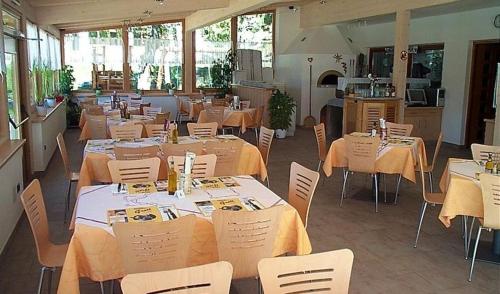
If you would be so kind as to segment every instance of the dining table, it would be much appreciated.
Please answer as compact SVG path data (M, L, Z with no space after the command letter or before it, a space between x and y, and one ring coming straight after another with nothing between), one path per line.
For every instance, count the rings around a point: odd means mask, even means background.
M254 124L254 119L256 108L238 109L232 109L228 107L225 107L224 112L223 119L223 123L222 123L224 127L236 127L241 129L241 133L245 133L247 128L248 127ZM208 121L206 110L203 110L199 112L198 123L204 123Z
M163 138L156 137L144 138L130 140L100 139L101 140L88 140L83 153L83 161L80 170L80 175L76 190L78 191L82 187L97 182L107 183L111 182L111 176L107 167L107 161L115 159L113 147L118 146L134 148L135 147L158 146L163 143ZM244 141L240 154L237 169L237 174L244 175L257 175L263 182L267 177L267 169L259 149L253 144ZM209 141L213 141L220 142L230 140L244 140L232 135L219 135L211 137L183 136L178 137L178 144L186 144L200 142L204 144ZM159 179L166 179L168 171L166 162L162 160L160 166ZM159 157L164 159L164 156Z
M115 125L138 124L146 125L147 124L154 124L156 120L155 117L143 115L131 115L130 118L122 118L118 116L107 116L107 133L109 138L110 136L109 127ZM92 138L89 127L87 122L85 121L84 125L83 125L79 139L80 141L84 141ZM147 133L144 127L142 134L142 137L147 137Z
M207 201L215 201L223 199L239 199L246 210L264 209L278 205L284 205L284 210L279 221L279 227L274 244L272 256L276 256L288 253L299 255L311 254L312 248L308 235L299 215L295 208L251 176L244 175L230 177L235 185L207 190L202 187L193 187L190 194L183 198L178 198L165 192L152 191L148 193L131 194L116 193L117 185L84 186L80 189L75 208L74 216L75 228L68 248L59 283L58 293L79 293L79 278L86 277L93 281L100 282L122 278L126 275L122 261L119 248L111 227L108 223L108 210L118 210L133 207L155 206L160 208L165 206L172 207L178 212L178 216L193 214L197 217L193 236L191 244L186 244L189 248L188 265L192 266L210 263L218 261L217 243L211 217L202 211L196 203ZM252 204L248 200L252 198Z
M198 118L201 111L211 106L211 102L207 101L199 100L187 99L183 99L185 100L181 100L181 111L188 113L188 118L191 120Z
M462 216L478 218L481 223L484 216L484 209L482 191L479 179L480 174L485 172L483 163L475 160L465 159L449 158L445 169L439 183L441 191L445 194L444 202L438 217L445 227L449 228L453 219L457 216ZM500 264L500 230L494 230L492 242L481 241L477 253L477 259L480 260ZM469 254L472 254L472 250L469 250Z

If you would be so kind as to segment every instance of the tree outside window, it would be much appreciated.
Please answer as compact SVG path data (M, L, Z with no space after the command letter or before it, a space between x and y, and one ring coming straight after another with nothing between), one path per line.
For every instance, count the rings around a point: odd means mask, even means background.
M273 67L273 13L262 13L260 14L255 14L238 16L237 21L237 49L250 49L262 51L262 67Z

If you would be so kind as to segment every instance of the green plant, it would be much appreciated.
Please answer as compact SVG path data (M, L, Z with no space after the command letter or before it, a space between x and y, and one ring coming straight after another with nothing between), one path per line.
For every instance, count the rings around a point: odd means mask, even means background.
M64 65L62 69L59 74L59 85L61 93L70 96L73 89L74 84L75 80L73 73L74 71L73 67L70 65Z
M78 104L74 102L71 99L67 99L66 110L66 114L67 122L68 126L72 127L74 126L78 126L81 113L81 109Z
M168 83L165 85L165 87L168 91L169 90L174 90L176 89L176 85L172 82Z
M39 65L35 64L32 69L31 73L31 77L32 96L36 105L41 106L44 104L44 97L42 87L42 67Z
M294 107L296 106L295 102L287 93L283 93L276 89L269 101L270 125L272 129L282 129L286 130L290 127L292 122L291 115L295 112Z
M233 72L236 66L236 54L229 50L226 55L224 59L219 59L215 60L212 64L212 68L210 69L210 73L212 80L212 87L218 89L222 92L221 95L225 97L225 94L230 93L230 89L233 77Z

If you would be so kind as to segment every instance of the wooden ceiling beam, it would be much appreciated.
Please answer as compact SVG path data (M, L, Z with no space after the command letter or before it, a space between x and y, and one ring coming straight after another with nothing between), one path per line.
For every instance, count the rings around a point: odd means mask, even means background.
M302 6L300 10L301 15L300 20L302 28L315 27L325 25L342 23L382 15L392 14L404 10L411 10L457 2L462 0L371 0L326 0L324 4L321 4L320 1L313 1Z

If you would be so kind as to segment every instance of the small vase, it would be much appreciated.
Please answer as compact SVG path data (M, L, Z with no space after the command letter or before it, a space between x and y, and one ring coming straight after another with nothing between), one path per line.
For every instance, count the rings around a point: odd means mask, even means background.
M45 116L47 113L47 108L46 108L43 106L36 105L38 106L36 106L37 114L40 116Z
M285 129L276 129L276 138L281 139L282 139L286 138L287 130Z
M170 96L174 96L175 93L173 89L169 89L168 92Z

